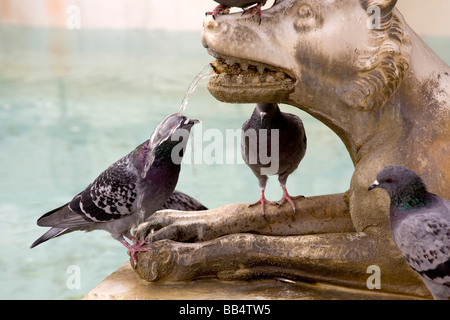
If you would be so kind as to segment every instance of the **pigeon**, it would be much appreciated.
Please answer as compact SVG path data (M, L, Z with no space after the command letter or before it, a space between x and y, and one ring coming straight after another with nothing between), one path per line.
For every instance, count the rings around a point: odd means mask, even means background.
M277 206L281 206L286 200L290 203L295 213L296 210L293 199L300 198L304 196L295 197L291 197L287 191L286 186L286 182L289 175L297 169L306 152L307 142L306 134L301 119L295 115L288 113L281 112L278 104L268 103L258 103L249 119L242 126L243 133L241 139L241 151L244 162L249 166L258 180L261 191L261 199L249 206L253 206L260 203L263 215L265 218L265 211L264 207L265 203L276 204L276 203L266 200L264 194L269 172L264 172L264 170L273 165L261 157L265 153L273 158L276 152L278 156L274 159L277 165L270 175L277 174L281 186L283 191L283 196ZM273 146L272 135L278 132L278 141ZM261 152L261 147L266 148L267 152ZM256 138L252 140L252 132Z
M243 14L250 13L252 14L252 20L257 16L257 20L261 25L261 7L266 4L267 0L258 1L246 0L213 0L220 4L211 12L207 12L206 15L212 15L213 18L216 19L216 16L219 15L228 14L231 7L238 7L244 10ZM255 6L248 8L253 5Z
M170 209L174 210L187 211L198 211L207 210L209 209L195 199L179 191L175 190L168 199L162 206L159 210Z
M450 201L442 198L435 194L428 192L426 187L421 178L414 172L402 166L388 166L381 170L373 184L369 187L369 191L375 188L384 188L390 197L390 228L393 239L398 248L412 269L417 272L430 291L434 299L445 300L450 299Z
M84 190L78 194L68 203L45 214L37 220L38 226L53 227L32 244L32 248L48 240L67 233L78 230L90 231L95 230L104 230L110 232L113 238L119 241L126 247L136 266L137 262L135 252L148 250L144 245L145 241L139 242L130 232L131 228L143 222L166 202L175 189L179 176L181 160L192 126L200 121L190 119L178 113L168 116L158 125L150 139L141 144L134 150L113 164L104 171ZM128 238L132 243L127 242L124 237Z

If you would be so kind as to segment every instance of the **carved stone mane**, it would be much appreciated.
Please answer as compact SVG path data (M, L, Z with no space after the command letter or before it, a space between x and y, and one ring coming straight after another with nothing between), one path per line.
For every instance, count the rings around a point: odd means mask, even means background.
M366 10L372 6L379 6L381 10L380 25L378 29L372 29L370 35L372 46L361 50L359 60L359 75L358 79L350 84L343 97L343 101L350 106L365 110L373 110L382 107L385 103L395 92L404 77L405 73L409 66L411 47L411 40L404 34L405 24L402 16L398 11L394 12L395 2L394 0L386 7L387 0L361 0L361 6Z

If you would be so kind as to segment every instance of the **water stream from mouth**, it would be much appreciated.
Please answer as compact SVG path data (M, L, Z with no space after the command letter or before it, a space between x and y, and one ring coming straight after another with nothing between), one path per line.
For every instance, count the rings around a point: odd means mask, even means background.
M190 85L182 101L181 106L179 112L182 115L188 103L190 95L194 92L198 84L201 80L210 76L214 74L214 70L211 64L208 64L194 79Z
M181 106L178 113L182 114L185 110L189 100L190 95L194 92L198 84L201 80L210 76L214 73L214 69L211 64L208 64L194 79L190 85L182 101ZM194 138L192 132L190 133L191 147L191 158L192 172L194 177L196 177L197 173L194 162L194 155L195 151L194 144Z

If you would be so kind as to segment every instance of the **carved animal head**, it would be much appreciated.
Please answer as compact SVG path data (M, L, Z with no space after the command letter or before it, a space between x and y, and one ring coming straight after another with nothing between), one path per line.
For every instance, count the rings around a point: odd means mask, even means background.
M242 16L238 13L220 16L214 21L211 17L205 18L202 42L210 54L219 59L214 65L219 75L210 80L209 89L216 98L223 101L246 103L263 101L272 102L285 102L294 101L296 105L303 106L317 103L318 97L325 97L331 103L369 110L380 108L392 95L403 78L409 62L411 43L404 33L405 23L401 15L395 8L396 0L279 0L270 8L263 11L261 25L256 24L246 16Z

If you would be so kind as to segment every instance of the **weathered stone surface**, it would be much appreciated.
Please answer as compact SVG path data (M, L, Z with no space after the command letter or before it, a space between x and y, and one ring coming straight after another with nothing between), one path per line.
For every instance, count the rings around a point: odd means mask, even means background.
M316 284L301 282L289 283L273 279L263 279L248 281L223 281L211 278L185 282L147 282L139 278L130 265L126 263L102 282L84 297L85 300L201 300L242 300L279 299L288 300L333 299L352 300L369 299L373 300L384 299L420 299L419 297L403 295L398 295L381 293L377 290L358 290L321 283Z

